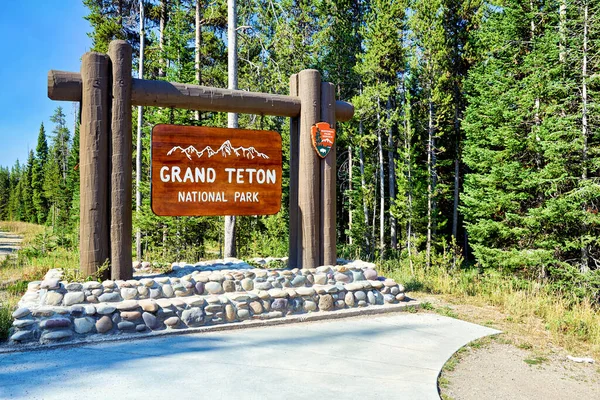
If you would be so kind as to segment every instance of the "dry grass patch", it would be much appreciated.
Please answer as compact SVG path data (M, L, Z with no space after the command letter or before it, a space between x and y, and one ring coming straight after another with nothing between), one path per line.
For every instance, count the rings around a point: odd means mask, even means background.
M0 221L0 231L23 236L22 248L15 254L0 261L0 340L6 339L12 322L12 313L16 307L18 302L27 289L27 285L30 281L41 280L49 269L56 268L62 268L67 271L75 271L79 266L79 260L77 252L67 250L56 245L55 240L50 233L49 228L33 224L18 222L6 222Z
M407 268L400 265L393 266L388 263L381 268L382 274L391 277L404 284L412 297L432 302L437 312L501 330L505 333L506 338L517 346L526 343L541 352L553 352L562 347L574 355L591 356L600 361L600 312L587 300L578 300L557 292L553 292L548 288L533 282L528 282L494 272L482 274L475 270L459 270L453 271L440 267L435 267L426 272L421 268L415 269L414 274Z
M43 234L47 229L43 226L24 222L12 221L0 221L0 231L6 232L23 237L22 245L25 246L32 242L36 237L38 235Z

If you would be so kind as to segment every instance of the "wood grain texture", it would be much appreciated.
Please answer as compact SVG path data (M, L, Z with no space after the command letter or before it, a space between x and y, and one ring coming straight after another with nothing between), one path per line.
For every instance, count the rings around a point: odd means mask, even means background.
M269 215L279 212L281 205L282 159L281 137L277 132L207 127L197 127L170 125L156 125L152 133L152 172L151 205L154 213L161 216L186 216ZM210 181L210 169L214 170L214 180ZM267 171L274 174L274 180L269 180ZM228 172L225 168L232 168L236 171ZM185 176L189 167L191 175Z
M320 100L321 76L318 70L303 70L298 75L299 96L302 103L300 119L299 152L298 206L299 210L299 227L298 231L300 247L299 262L298 268L314 268L320 265L321 256L320 231L320 167L319 158L312 148L311 129L312 125L318 122L320 117Z
M133 275L132 260L132 129L131 91L132 48L126 41L120 40L110 42L108 54L111 61L112 81L112 96L110 142L109 150L110 154L110 238L111 260L111 280L119 279L124 280L131 279Z
M226 89L187 84L173 83L162 81L132 79L132 106L149 106L182 108L205 111L230 112L291 117L299 116L301 103L299 97L251 92L238 90L234 91ZM48 74L48 97L53 100L72 101L81 101L81 75L73 72L51 70ZM353 105L344 101L336 101L336 121L344 122L349 120L353 117L354 109Z
M337 240L336 230L336 141L334 143L329 153L324 159L320 159L321 179L321 226L322 259L321 261L323 265L337 265L336 238ZM321 121L329 123L331 127L335 128L335 88L333 84L328 82L321 83Z
M80 135L80 264L83 275L91 276L95 274L100 266L109 258L108 199L107 185L108 181L108 137L109 83L110 79L109 74L108 56L103 54L91 52L85 54L82 58L81 72L82 80L82 103Z
M288 266L295 269L299 264L298 256L299 252L298 233L298 220L299 216L298 205L298 182L299 164L298 160L299 156L299 117L292 117L290 120L290 167L289 190L289 257ZM290 96L294 97L298 97L298 74L293 74L290 78Z
M272 115L289 117L299 115L300 103L297 98L293 98L289 96L251 92L239 90L223 89L196 85L165 82L167 81L134 80L132 99L136 105L148 106L169 107L208 111Z
M47 84L48 96L51 100L81 102L82 98L82 77L80 73L54 70L50 70L48 73Z

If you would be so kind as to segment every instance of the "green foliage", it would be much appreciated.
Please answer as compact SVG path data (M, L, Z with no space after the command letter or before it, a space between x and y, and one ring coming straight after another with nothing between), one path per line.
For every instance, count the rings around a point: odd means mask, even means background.
M44 173L48 156L48 148L44 126L42 124L40 128L36 150L36 152L31 175L31 186L33 194L33 201L36 213L35 220L38 224L44 224L46 221L48 210L47 199L45 195L43 187L44 179ZM13 218L16 220L20 220L23 218Z
M524 359L523 361L530 366L539 365L543 364L543 363L548 361L549 360L545 357L539 356L532 356L534 357Z
M547 0L523 1L435 0L301 1L281 0L269 2L245 2L238 4L239 87L243 90L288 94L290 76L306 68L319 68L325 81L334 82L338 100L351 100L356 109L354 119L337 126L337 239L339 256L372 260L391 259L382 263L383 273L395 273L394 262L412 273L403 278L408 289L446 291L441 282L452 282L468 295L483 291L490 296L499 296L494 285L511 290L530 290L542 283L574 303L585 301L599 303L600 221L598 214L600 191L599 78L600 5L588 0L568 0L566 13L560 14L560 2ZM79 130L70 133L63 110L59 107L52 117L53 131L47 138L43 124L40 128L37 145L24 164L0 168L0 218L46 224L53 229L22 254L30 259L46 255L49 250L72 252L77 248L79 215ZM146 20L145 77L220 87L227 87L226 1L201 2L200 43L195 44L195 0L144 1ZM142 234L142 253L135 257L163 264L222 256L223 218L206 217L157 218L150 208L150 134L153 126L160 123L225 127L226 114L145 107L143 120L141 153L141 211L135 213L134 226ZM274 216L238 217L237 246L240 257L287 256L289 231L289 122L283 118L240 114L241 128L276 130L282 134L284 179L281 211ZM111 39L122 38L133 44L135 63L139 63L139 1L85 0L94 50L105 52ZM453 226L455 191L460 192L457 226ZM419 267L429 263L428 279L419 278ZM425 259L428 244L433 249L430 261ZM200 62L196 70L196 44Z
M108 50L108 44L111 40L120 39L127 39L134 42L137 37L137 31L131 22L136 20L137 8L139 1L135 0L120 0L117 2L110 0L83 0L83 3L91 12L84 18L89 22L93 29L88 35L92 40L92 50L106 53Z
M537 2L533 5L544 14L543 20L524 12L518 2L508 2L501 8L489 6L486 11L486 22L476 34L482 61L472 69L466 84L468 105L463 126L467 134L464 150L464 160L471 172L466 175L462 207L475 256L482 267L503 269L532 277L546 277L549 273L562 283L564 274L560 271L577 265L583 272L600 254L597 238L600 234L596 206L600 193L597 169L592 170L587 166L598 164L597 138L593 135L586 137L582 133L581 95L577 94L583 78L582 71L581 35L573 35L565 43L556 29L561 23L558 12L543 12L548 7L554 7L555 3ZM581 25L581 18L569 13L569 24ZM595 88L589 85L590 107L596 107L592 95ZM599 34L590 31L591 38ZM563 45L564 57L559 53Z
M0 307L0 341L4 341L8 338L10 327L11 329L13 321L12 314L12 308L7 305L3 304Z

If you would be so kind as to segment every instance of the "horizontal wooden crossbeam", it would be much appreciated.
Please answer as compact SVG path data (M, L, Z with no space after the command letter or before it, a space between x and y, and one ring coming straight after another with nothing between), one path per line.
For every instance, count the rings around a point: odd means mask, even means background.
M234 90L162 81L152 80L132 79L131 103L135 106L149 106L187 109L218 112L229 112L290 117L297 117L300 113L301 104L300 97ZM48 97L53 100L72 101L81 101L82 95L82 82L80 73L51 70L48 74ZM336 101L335 112L336 120L342 122L350 120L355 112L352 104L342 101Z

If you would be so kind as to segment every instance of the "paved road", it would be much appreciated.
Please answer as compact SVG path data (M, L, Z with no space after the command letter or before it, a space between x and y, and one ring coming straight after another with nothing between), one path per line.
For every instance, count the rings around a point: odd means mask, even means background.
M395 314L218 332L172 336L127 342L116 342L40 351L0 354L0 398L31 399L171 399L325 399L357 398L370 399L439 399L437 391L437 376L445 361L460 347L475 339L498 331L451 318L425 313L395 313Z
M0 260L4 259L4 258L12 253L17 251L22 240L22 237L20 236L5 232L0 232Z

